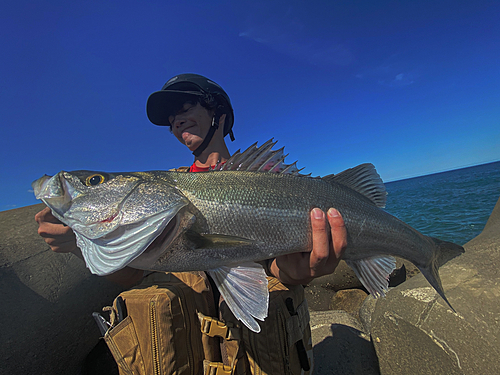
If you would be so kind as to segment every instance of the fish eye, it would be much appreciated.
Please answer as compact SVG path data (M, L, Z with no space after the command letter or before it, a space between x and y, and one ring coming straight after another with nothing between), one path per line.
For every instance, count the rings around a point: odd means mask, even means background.
M86 178L85 183L88 186L95 186L103 183L105 180L104 176L100 174L94 174Z

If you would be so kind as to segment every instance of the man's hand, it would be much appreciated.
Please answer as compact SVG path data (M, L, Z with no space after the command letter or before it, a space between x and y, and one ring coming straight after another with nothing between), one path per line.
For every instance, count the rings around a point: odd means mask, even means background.
M66 253L70 252L82 258L81 253L76 244L76 237L70 227L66 226L53 216L51 209L47 207L35 215L35 220L39 224L38 233L50 247L52 251L59 253Z
M271 273L283 283L293 285L309 283L313 278L333 273L339 262L343 251L347 245L347 234L343 219L338 211L332 208L328 211L328 222L330 226L330 234L329 231L324 212L318 208L314 208L311 212L312 240L312 248L311 252L295 253L278 257L271 263L270 269Z
M66 253L70 252L83 260L81 250L77 247L75 234L70 227L66 226L53 216L51 210L47 207L35 215L35 220L39 223L38 233L50 247L52 251L59 253ZM124 287L130 287L140 282L143 276L143 271L141 270L126 267L114 273L106 276L107 279Z

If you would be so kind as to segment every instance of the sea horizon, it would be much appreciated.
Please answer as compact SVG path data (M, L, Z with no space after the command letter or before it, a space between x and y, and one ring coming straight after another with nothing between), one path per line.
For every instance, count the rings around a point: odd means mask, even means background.
M469 170L473 170L475 168L488 168L488 166L492 166L494 168L497 163L498 165L498 170L500 175L500 160L496 160L498 161L493 161L479 164L469 165L462 167L450 169L442 171L429 173L427 174L409 177L402 178L397 180L384 181L386 188L389 193L388 200L388 206L390 207L394 202L394 194L391 194L392 187L398 184L403 183L411 183L412 180L425 179L432 179L437 178L448 173L459 173L467 175ZM33 204L29 204L17 207L0 208L0 212L8 211L30 206L43 202L39 201L37 202L33 202ZM496 199L500 196L500 185L497 192ZM493 200L493 197L488 200L489 201ZM391 212L393 215L395 214Z
M471 168L484 165L492 164L496 163L500 163L500 159L495 161L483 162L476 164L469 164L462 166L444 170L431 172L429 173L418 175L412 175L408 177L404 177L396 179L384 180L384 184L416 178L434 175L464 169Z

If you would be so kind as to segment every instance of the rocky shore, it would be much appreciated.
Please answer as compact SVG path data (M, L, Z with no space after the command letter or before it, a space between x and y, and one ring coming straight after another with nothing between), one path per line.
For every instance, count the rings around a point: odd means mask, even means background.
M398 260L398 271L391 278L391 289L386 298L375 300L367 295L349 267L343 261L335 273L315 280L305 289L310 309L316 374L470 374L497 373L500 350L500 308L497 301L500 294L500 203L499 199L482 233L465 245L466 252L441 267L440 274L447 297L456 310L452 311L410 262ZM104 279L90 274L81 261L71 254L54 254L38 235L34 215L44 206L40 204L0 213L0 325L0 353L2 360L0 374L79 374L85 359L98 342L99 332L90 314L108 304L122 290Z
M346 274L328 276L316 280L307 290L311 310L327 306L336 310L320 311L311 311L311 322L315 361L315 374L381 374L385 375L408 374L499 374L500 342L500 307L498 303L500 292L500 203L499 199L482 233L464 245L465 253L442 266L439 270L446 295L457 312L452 311L429 284L421 274L412 277L392 288L386 297L377 300L365 295L358 289L337 290L345 280L350 280L349 270L339 269ZM405 264L407 268L407 277L416 273ZM353 285L343 285L349 288L358 288L353 280ZM322 300L317 296L322 296L329 301Z

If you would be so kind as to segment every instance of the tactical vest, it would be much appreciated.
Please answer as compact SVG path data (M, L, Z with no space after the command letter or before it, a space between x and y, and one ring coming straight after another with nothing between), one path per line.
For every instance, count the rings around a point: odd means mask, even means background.
M268 277L270 297L268 317L260 323L261 333L254 333L237 320L223 301L219 305L218 317L211 287L204 272L164 273L155 272L146 277L141 284L119 295L125 305L126 317L118 323L118 297L111 308L111 326L104 337L118 365L120 374L202 374L210 375L249 374L312 374L313 359L308 307L302 286L285 286L273 277Z

